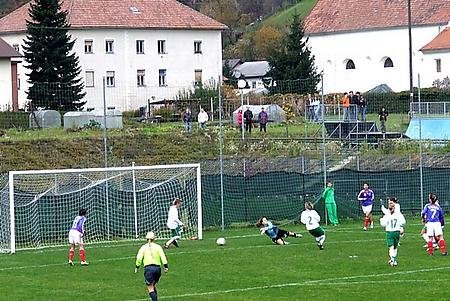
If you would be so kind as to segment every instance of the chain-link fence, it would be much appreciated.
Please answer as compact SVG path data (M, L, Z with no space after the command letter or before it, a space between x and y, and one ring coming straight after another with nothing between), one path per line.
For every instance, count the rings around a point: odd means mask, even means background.
M141 165L198 162L202 163L203 198L205 226L214 226L253 222L262 214L275 219L295 220L307 199L316 202L327 180L334 180L338 212L341 218L353 218L361 215L356 196L365 181L375 190L377 203L391 196L398 196L405 213L417 214L426 200L428 192L436 192L444 209L448 210L450 161L447 153L450 128L448 113L450 91L436 88L417 90L411 103L409 92L391 93L340 93L324 95L321 91L321 84L312 87L309 81L272 82L271 87L262 93L248 89L238 89L232 81L220 87L213 83L186 90L181 87L133 87L116 82L111 87L105 79L101 88L86 93L84 110L100 118L98 124L90 122L91 115L81 115L78 127L67 127L65 115L70 108L57 101L52 104L39 103L39 109L31 102L19 112L6 111L0 112L0 165L3 175L9 170L89 167ZM116 129L102 126L103 107L107 107L111 112L120 111L121 127ZM60 120L56 128L43 129L45 122L56 118L42 112L51 110L59 113ZM197 126L200 107L207 112L206 130ZM63 86L43 84L41 90L57 87L64 90ZM284 118L274 118L274 113L282 110ZM323 213L323 202L317 202L319 211ZM252 112L252 117L244 116L248 107ZM267 118L261 115L262 107L268 114ZM56 99L69 93L60 91ZM190 109L191 115L186 119L186 108ZM274 105L276 111L269 110ZM379 213L377 205L374 212Z

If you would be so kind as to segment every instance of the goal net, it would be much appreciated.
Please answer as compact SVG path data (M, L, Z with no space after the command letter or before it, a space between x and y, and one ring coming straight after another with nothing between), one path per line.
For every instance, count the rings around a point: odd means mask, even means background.
M141 166L110 168L27 171L11 171L7 182L1 191L0 216L1 225L0 234L0 251L13 253L17 250L62 245L67 244L68 231L80 208L87 208L86 234L84 238L85 243L101 242L144 237L146 232L151 230L156 232L159 238L164 239L169 238L170 232L166 225L168 210L175 197L182 199L182 205L179 209L179 217L185 225L184 237L202 237L201 186L200 164L189 164L185 165Z

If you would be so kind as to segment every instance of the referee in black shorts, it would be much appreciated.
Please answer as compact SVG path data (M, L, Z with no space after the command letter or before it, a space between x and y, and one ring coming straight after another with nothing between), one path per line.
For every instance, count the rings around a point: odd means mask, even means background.
M145 282L147 286L150 300L157 301L157 295L156 284L159 280L161 276L161 266L164 265L164 271L168 273L168 262L164 253L162 247L153 242L156 238L154 232L148 232L146 236L148 243L142 245L137 254L135 272L136 273L143 262L145 268L144 273Z

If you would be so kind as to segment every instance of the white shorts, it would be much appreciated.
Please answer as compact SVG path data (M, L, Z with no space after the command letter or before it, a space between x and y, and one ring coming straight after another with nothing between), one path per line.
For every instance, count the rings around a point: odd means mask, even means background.
M426 225L426 232L428 237L433 237L438 236L443 234L442 228L440 222L427 222Z
M372 206L374 205L370 205L366 206L362 206L362 210L364 214L370 214L372 210Z
M79 232L79 231L72 229L70 229L68 237L70 245L71 244L80 245L78 244L83 244L82 233Z

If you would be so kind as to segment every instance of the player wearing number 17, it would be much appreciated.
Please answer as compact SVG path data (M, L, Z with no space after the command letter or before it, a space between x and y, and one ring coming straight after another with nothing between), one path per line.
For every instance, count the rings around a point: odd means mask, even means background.
M395 203L390 199L388 206L388 211L380 220L380 225L386 229L386 239L389 250L388 252L390 259L388 262L391 266L397 266L397 258L398 246L400 238L400 234L406 221L403 215L398 211L397 213Z
M435 239L441 249L441 253L445 256L448 254L443 236L443 228L445 224L444 218L444 214L442 208L438 205L437 200L437 196L433 193L429 193L429 202L424 208L421 214L423 222L426 222L426 227L427 235L429 239L427 243L428 247L427 250L429 255L433 255L433 238Z

